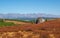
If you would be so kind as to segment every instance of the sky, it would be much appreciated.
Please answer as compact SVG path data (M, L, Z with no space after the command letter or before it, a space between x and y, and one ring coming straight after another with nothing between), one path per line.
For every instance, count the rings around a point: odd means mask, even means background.
M40 13L49 14L60 15L60 0L0 0L0 13L5 13L3 14L10 13L16 13L27 14L28 13L29 14L34 13L32 14L36 13Z

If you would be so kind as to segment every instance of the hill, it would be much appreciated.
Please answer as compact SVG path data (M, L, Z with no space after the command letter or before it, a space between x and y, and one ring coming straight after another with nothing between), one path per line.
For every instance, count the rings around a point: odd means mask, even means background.
M10 35L9 33L15 34L14 33L18 33L18 34L22 33L23 36L22 37L18 35L16 37L18 38L18 36L22 38L23 37L23 38L27 38L28 37L28 38L30 37L33 38L34 37L34 38L59 38L60 37L60 19L51 20L43 23L39 23L39 24L27 24L23 26L10 26L10 27L2 27L2 28L0 28L0 33L4 34L3 33L8 33ZM6 35L5 37L7 36L8 37L8 35ZM12 36L12 37L15 37L15 36ZM31 35L30 33L32 33ZM18 32L19 32L19 33ZM26 35L26 36L25 35ZM11 37L11 36L10 37Z

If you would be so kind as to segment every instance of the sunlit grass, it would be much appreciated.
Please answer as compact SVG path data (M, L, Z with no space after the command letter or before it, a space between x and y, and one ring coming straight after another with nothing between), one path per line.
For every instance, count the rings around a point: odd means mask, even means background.
M15 24L11 22L0 22L0 27L7 26L13 26Z

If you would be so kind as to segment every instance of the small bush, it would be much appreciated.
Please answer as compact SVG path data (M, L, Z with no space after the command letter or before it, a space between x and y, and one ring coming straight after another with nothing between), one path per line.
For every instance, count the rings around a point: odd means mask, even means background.
M45 19L45 21L48 21L48 19Z
M4 22L4 20L2 19L0 19L0 22Z

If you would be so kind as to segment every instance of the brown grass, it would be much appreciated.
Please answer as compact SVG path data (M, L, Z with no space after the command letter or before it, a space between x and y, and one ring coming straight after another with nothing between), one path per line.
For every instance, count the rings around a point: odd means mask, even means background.
M0 38L60 38L60 20L58 19L56 20L51 20L43 23L37 24L23 24L23 26L15 26L3 27L0 28Z

